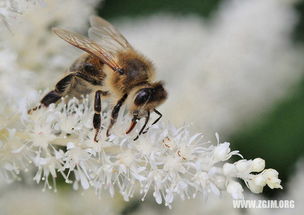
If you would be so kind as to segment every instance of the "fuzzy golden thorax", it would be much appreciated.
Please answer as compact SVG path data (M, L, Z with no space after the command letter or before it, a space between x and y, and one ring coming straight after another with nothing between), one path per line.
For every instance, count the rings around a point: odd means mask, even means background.
M151 62L143 56L132 50L128 50L118 54L117 59L118 64L122 66L123 75L117 72L113 72L110 68L104 70L107 76L105 85L109 88L109 91L113 93L118 97L120 97L129 92L134 88L140 85L144 84L149 83L153 80L154 76L154 68Z

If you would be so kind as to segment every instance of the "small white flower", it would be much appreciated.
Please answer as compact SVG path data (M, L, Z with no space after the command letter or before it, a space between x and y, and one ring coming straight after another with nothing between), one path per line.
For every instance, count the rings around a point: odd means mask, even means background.
M164 167L163 167L165 171L174 172L178 172L185 173L185 170L181 162L181 158L177 156L169 156L165 159L164 163Z
M253 160L252 167L252 171L255 172L262 172L260 171L264 170L265 166L265 160L264 160L260 158L256 158Z
M232 177L236 175L237 174L237 170L235 165L230 163L225 163L223 166L223 171L224 175L228 176L232 176Z
M259 174L255 176L253 180L254 184L258 186L264 187L266 185L266 181L264 176L262 175L264 174Z
M227 178L222 175L216 175L213 180L216 186L217 187L221 190L224 190L226 185L226 182Z
M71 142L67 143L67 148L66 157L70 159L66 161L69 162L71 162L77 165L78 164L83 161L88 160L90 157L88 150L84 150L79 146L78 146Z
M249 179L247 182L246 180L248 188L254 193L259 193L263 192L263 189L266 184L266 182L265 178L261 172L260 174L252 176L254 178Z
M118 160L118 162L128 167L130 167L135 160L135 156L134 158L135 153L131 152L133 151L128 150L123 152L122 152L117 156Z
M257 182L253 180L249 180L247 185L251 192L256 193L262 193L263 191L264 186L260 186L255 183Z
M158 191L160 190L155 190L153 193L153 195L157 203L160 204L162 203L162 197L160 192Z
M234 199L242 199L244 198L243 193L243 189L239 182L234 181L230 181L227 186L227 192L231 194Z
M222 143L216 146L214 150L214 159L217 161L222 161L227 160L230 152L230 143L226 142L224 143Z
M247 173L251 172L252 166L252 162L251 160L247 160L243 159L241 160L240 160L234 163L234 166L235 164L237 170L240 174Z
M267 169L262 172L262 173L265 178L265 180L267 184L271 189L278 188L282 189L284 188L280 185L281 181L278 177L279 173L276 170L272 169Z
M239 152L240 151L232 151L231 153L230 145L231 144L227 142L221 143L220 142L218 133L216 133L217 144L214 150L214 155L213 153L214 159L215 163L216 162L228 160L231 156L236 155L240 155Z

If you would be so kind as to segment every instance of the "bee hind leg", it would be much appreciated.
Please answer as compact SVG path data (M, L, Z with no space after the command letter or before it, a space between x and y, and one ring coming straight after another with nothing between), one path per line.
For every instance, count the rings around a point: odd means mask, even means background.
M34 111L39 109L44 106L44 107L48 107L50 104L55 103L61 98L65 95L65 93L70 85L74 76L74 74L69 74L63 78L56 84L55 89L46 94L41 100L39 105L33 108L28 110L28 114L30 114Z

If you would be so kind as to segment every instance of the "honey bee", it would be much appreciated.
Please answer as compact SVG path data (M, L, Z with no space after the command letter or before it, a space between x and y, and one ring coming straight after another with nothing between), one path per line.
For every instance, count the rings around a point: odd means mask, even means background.
M78 97L84 94L95 93L94 106L93 126L95 130L94 142L98 142L98 137L101 126L101 103L102 97L109 97L115 105L112 110L110 123L105 134L109 137L111 129L117 120L119 111L122 105L126 104L128 112L133 116L130 126L126 133L127 134L131 132L142 117L146 119L135 140L143 133L148 132L145 129L150 118L150 112L153 111L159 116L152 124L157 123L163 115L155 108L165 101L167 97L167 93L161 81L154 81L154 68L150 60L149 60L135 50L125 38L115 27L105 20L96 16L90 16L90 27L88 33L88 37L59 28L52 28L53 32L61 38L72 45L86 52L82 55L69 67L67 75L60 80L55 86L55 89L46 94L41 100L38 106L29 110L29 114L33 111L43 107L48 107L51 103L56 103L63 97L68 95Z

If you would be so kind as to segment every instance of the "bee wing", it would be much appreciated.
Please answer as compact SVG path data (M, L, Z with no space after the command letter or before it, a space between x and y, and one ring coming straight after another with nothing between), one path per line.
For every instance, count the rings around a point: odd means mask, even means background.
M92 40L84 36L77 33L71 32L70 31L58 28L52 28L53 32L58 35L58 36L72 45L83 50L88 53L93 55L99 58L106 64L112 68L113 70L117 71L121 69L120 65L118 65L115 61L115 56L112 50L102 47L98 44Z
M123 50L132 48L132 47L123 35L111 24L105 20L97 16L91 16L90 19L90 24L91 26L88 32L89 38L90 38L95 41L103 47L105 47L108 49L114 51L112 52L117 52Z

